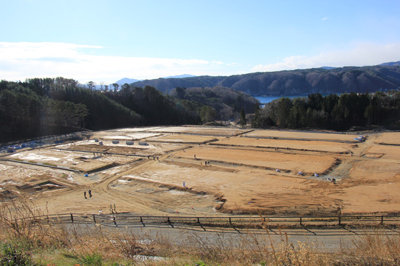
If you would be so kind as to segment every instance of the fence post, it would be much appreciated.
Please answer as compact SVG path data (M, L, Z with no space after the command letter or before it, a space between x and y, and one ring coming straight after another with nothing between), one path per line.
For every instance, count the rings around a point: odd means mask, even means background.
M117 226L118 226L116 222L116 218L114 214L113 219L113 221L116 227Z
M145 226L145 225L143 221L142 216L140 216L140 221L142 224L144 228Z
M338 219L338 225L341 226L341 216L339 216Z
M200 221L198 216L197 219L197 223L200 224Z
M96 223L96 221L95 214L93 214L93 218L95 225Z
M170 220L170 217L167 217L167 222L173 229L174 227Z
M70 215L71 217L71 222L74 223L74 220L72 212Z
M300 219L300 226L303 226L302 221L302 217L298 218Z
M229 217L229 224L232 224L231 219L231 217Z
M383 225L383 219L384 219L382 215L381 218L381 223L379 224Z

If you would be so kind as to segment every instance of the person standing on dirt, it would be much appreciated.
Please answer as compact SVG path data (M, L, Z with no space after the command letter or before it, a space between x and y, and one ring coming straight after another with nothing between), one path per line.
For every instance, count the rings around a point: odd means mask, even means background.
M84 198L87 199L86 195L86 191L84 191Z
M90 189L88 192L90 199L92 196L92 194Z

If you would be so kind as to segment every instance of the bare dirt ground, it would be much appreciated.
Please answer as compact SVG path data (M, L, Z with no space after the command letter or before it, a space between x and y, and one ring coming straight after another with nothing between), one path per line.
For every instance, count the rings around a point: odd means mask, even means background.
M371 145L367 151L366 152L366 156L368 157L377 158L375 157L381 158L387 160L392 160L399 161L400 159L400 146L382 145Z
M330 141L351 142L358 142L353 139L359 136L355 134L333 133L327 133L305 132L294 131L272 130L255 130L255 131L247 133L246 136L251 137L259 137L283 139L290 139L313 140L326 140Z
M398 132L393 132L388 133L382 133L378 139L377 138L376 143L383 144L400 145L400 141L399 134Z
M237 166L252 166L252 167L276 170L277 169L281 171L298 173L299 172L308 173L312 174L317 173L321 174L337 164L336 158L332 156L322 155L308 155L278 152L269 152L251 149L250 150L242 149L236 149L212 146L211 147L207 146L198 146L184 150L178 151L169 157L176 160L182 160L186 161L190 160L194 160L193 164L198 164L202 165L211 160L211 164L217 163L226 165L228 167L236 165Z
M147 141L154 142L164 142L185 143L189 143L194 144L205 143L215 141L219 140L218 139L214 137L202 136L196 135L192 135L178 134L180 135L174 134L175 135L167 134L169 135L165 135L158 137L147 138Z
M52 213L110 213L110 204L118 212L129 212L142 215L173 215L220 216L236 214L255 214L259 211L269 215L331 215L353 213L387 213L400 211L400 147L396 146L396 140L400 139L400 133L361 133L367 136L366 141L354 143L354 138L361 135L300 132L269 130L244 130L232 128L184 127L155 127L93 132L90 140L70 141L62 144L22 149L10 154L0 153L0 199L3 205L13 198L24 197ZM131 139L136 134L135 144L131 145L122 140L117 144L111 143L119 136L130 135ZM336 184L330 182L334 177ZM90 188L92 197L87 193Z
M312 151L328 152L333 153L352 153L352 150L357 147L357 144L353 144L341 143L325 141L307 141L307 142L299 140L287 140L279 139L251 138L243 137L241 138L224 138L217 142L211 143L216 145L239 146L245 146L266 148L283 150L284 149L289 150Z
M196 135L204 135L225 136L234 136L248 132L252 131L250 130L245 130L236 128L216 127L212 127L192 126L187 126L183 127L162 127L154 129L150 129L147 131L151 132L172 133L179 133Z

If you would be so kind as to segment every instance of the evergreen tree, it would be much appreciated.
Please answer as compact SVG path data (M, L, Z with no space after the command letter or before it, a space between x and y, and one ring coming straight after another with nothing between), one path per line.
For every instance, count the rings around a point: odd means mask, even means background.
M240 124L242 128L246 126L246 117L245 112L243 108L241 108L240 115Z
M254 116L251 122L251 126L252 128L256 128L260 127L260 113L259 115L260 109L258 104L255 104Z

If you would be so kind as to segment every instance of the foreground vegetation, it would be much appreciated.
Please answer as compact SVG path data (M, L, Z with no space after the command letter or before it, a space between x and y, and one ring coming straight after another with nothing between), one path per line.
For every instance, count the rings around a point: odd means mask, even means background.
M288 236L281 234L280 242L274 242L266 229L264 236L260 238L250 233L241 235L239 241L233 242L219 235L215 240L202 238L194 234L178 243L176 243L161 235L154 237L144 234L110 228L78 226L69 227L38 222L40 216L44 214L28 201L19 201L1 206L0 215L2 229L0 233L1 252L0 257L0 265L398 265L400 261L400 235L393 236L371 235L355 240L351 246L344 246L332 253L324 252L323 247L308 243L299 243L296 247L288 241Z

